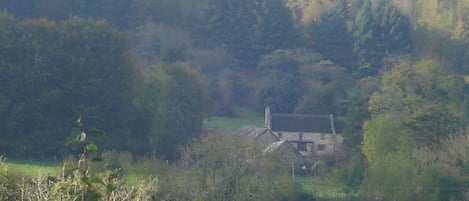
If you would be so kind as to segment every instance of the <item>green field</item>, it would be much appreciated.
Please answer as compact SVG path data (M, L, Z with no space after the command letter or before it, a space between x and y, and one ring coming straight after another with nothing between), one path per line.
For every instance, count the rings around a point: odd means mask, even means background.
M204 129L209 130L213 130L222 132L226 132L235 131L244 126L250 125L254 125L260 127L264 124L262 119L250 119L252 120L246 119L227 117L210 117L206 119L205 119L203 123L204 125Z
M204 129L217 131L224 132L228 132L235 131L239 129L244 126L250 125L254 125L258 127L262 127L264 123L263 117L260 112L254 109L245 107L233 107L233 113L234 113L232 117L212 116L205 119L203 123Z
M7 159L3 162L7 167L9 172L16 174L28 176L35 176L52 175L56 175L60 172L60 168L58 163L46 162L35 161L25 160L26 161L12 160Z

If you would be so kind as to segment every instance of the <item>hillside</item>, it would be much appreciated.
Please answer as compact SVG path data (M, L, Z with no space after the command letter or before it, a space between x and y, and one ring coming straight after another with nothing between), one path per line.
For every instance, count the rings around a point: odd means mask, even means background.
M183 159L181 148L191 145L198 149L197 143L220 146L198 139L208 133L232 131L243 124L260 122L261 116L255 112L245 115L238 108L246 108L250 111L261 111L268 105L275 113L299 113L332 114L346 120L344 140L346 150L342 153L322 158L324 170L319 176L365 199L377 197L387 200L466 200L468 164L467 142L469 119L468 84L465 80L469 74L469 0L198 0L101 0L87 1L27 0L21 1L5 0L0 5L0 153L10 158L45 159L64 158L80 150L64 146L82 132L73 122L79 117L89 126L83 132L98 127L110 134L104 138L89 136L90 140L104 150L128 151L137 156L151 155L174 163ZM244 164L246 168L266 167L261 164ZM260 175L259 183L270 181L266 175ZM197 169L193 160L185 169Z

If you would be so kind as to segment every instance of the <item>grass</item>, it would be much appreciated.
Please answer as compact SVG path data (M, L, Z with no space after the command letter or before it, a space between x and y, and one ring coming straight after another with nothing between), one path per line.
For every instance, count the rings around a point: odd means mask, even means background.
M358 196L351 193L346 193L341 187L336 184L332 184L332 182L328 182L328 181L320 178L312 177L295 177L295 181L298 182L305 192L313 194L317 199L318 200L345 200L348 198Z
M255 125L259 127L263 125L263 120L261 119L246 119L227 117L223 117L213 116L215 117L210 117L205 119L203 123L204 124L204 128L208 130L213 130L223 132L235 131L244 126L249 125Z
M213 130L222 132L226 132L235 131L239 129L244 126L250 125L254 125L258 127L262 127L264 123L264 119L260 113L254 109L246 107L234 107L233 110L234 115L232 117L214 116L206 118L203 123L204 128L208 130Z
M4 161L4 163L7 167L9 172L16 174L18 174L28 176L40 176L49 174L52 175L56 175L60 172L60 168L58 164L56 163L49 162L29 161L24 161L8 160L8 159Z
M61 164L57 163L45 162L26 160L25 161L15 160L11 161L9 160L2 163L6 166L9 172L15 175L18 175L30 177L45 176L45 175L58 176L62 170ZM123 179L128 184L136 184L141 180L154 175L150 175L147 171L143 171L137 172L137 170L132 170L129 172L125 173ZM135 164L135 168L141 168L139 164Z

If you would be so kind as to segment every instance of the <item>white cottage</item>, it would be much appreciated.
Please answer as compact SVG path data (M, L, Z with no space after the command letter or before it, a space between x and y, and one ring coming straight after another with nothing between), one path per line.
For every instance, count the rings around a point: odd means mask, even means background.
M266 106L265 111L265 128L270 130L279 138L289 142L303 155L308 155L314 153L319 155L328 153L332 153L339 149L343 141L342 132L345 125L342 121L335 119L333 115L295 114L271 113L270 108Z

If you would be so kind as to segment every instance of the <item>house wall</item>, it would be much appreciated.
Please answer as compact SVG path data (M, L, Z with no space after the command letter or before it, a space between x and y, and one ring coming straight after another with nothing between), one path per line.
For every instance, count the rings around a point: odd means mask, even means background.
M312 152L319 154L333 153L335 150L339 149L343 141L343 138L341 134L334 135L330 133L323 133L325 134L317 133L302 133L302 139L300 139L301 133L295 132L287 132L275 131L274 134L278 137L285 140L290 141L298 150L298 142L306 143L306 151L301 151L299 152L305 155L309 154Z

